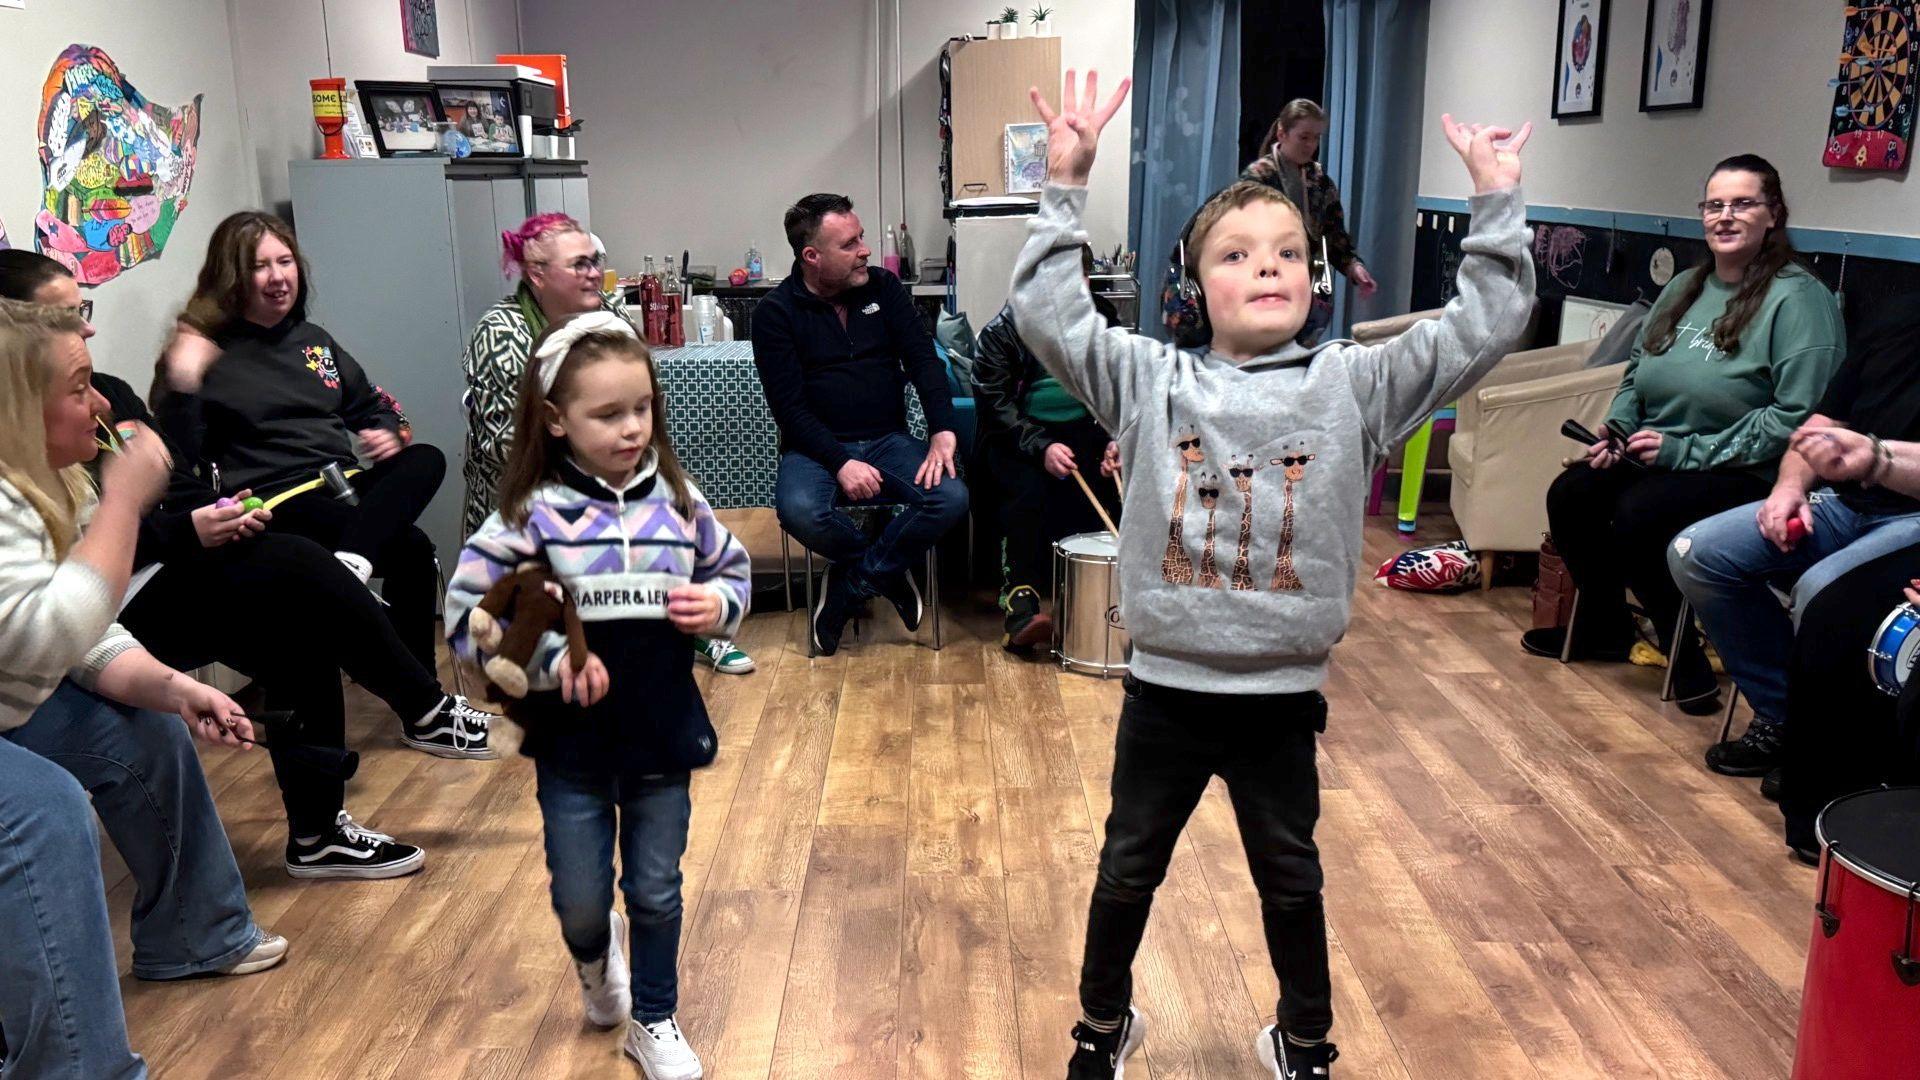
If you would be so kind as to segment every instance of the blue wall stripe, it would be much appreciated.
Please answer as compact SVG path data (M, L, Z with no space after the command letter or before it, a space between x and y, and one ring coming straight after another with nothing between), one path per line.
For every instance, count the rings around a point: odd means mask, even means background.
M1699 239L1705 238L1702 223L1696 216L1679 217L1528 204L1527 213L1529 221L1617 229L1621 231ZM1788 230L1797 250L1809 253L1830 253L1920 263L1920 237L1794 227ZM1467 199L1421 195L1416 200L1417 210L1465 214L1470 211Z

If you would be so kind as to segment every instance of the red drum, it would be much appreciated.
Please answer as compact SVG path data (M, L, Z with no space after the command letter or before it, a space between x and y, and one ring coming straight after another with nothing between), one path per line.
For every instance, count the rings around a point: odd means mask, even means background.
M1885 1080L1920 1077L1920 787L1870 790L1836 799L1821 813L1816 826L1823 850L1818 899L1806 972L1793 1080Z

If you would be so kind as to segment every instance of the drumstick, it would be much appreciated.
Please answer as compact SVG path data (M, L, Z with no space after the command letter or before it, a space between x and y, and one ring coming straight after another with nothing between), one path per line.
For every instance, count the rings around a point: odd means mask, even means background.
M1077 468L1069 470L1108 531L1117 537L1118 529L1080 472Z

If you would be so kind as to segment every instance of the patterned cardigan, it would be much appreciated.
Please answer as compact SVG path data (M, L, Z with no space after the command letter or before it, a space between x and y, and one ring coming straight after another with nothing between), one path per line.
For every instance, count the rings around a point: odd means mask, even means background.
M1339 190L1317 160L1296 171L1285 166L1270 152L1248 165L1241 178L1255 180L1280 189L1304 214L1309 243L1316 246L1323 235L1327 242L1328 260L1334 272L1347 275L1354 264L1362 262L1355 251L1353 241L1346 228Z
M519 291L488 307L479 320L462 357L466 389L462 396L468 423L464 474L465 484L463 535L472 536L493 510L498 485L513 439L519 386L536 334L522 310ZM616 295L603 298L605 308L630 319L625 303Z

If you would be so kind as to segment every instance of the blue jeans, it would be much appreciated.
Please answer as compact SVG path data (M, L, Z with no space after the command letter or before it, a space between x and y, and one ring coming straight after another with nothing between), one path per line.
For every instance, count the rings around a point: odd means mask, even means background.
M148 1075L144 1063L130 1048L123 1011L92 811L83 787L59 766L0 737L0 1045L5 1077L137 1080Z
M1778 723L1787 717L1787 676L1798 619L1814 596L1845 572L1885 554L1920 543L1920 514L1872 515L1854 511L1828 489L1810 495L1815 528L1790 551L1783 553L1760 533L1755 518L1761 503L1744 505L1707 518L1681 531L1667 550L1667 560L1674 581L1693 608L1739 689L1748 696L1758 723ZM1775 590L1790 596L1790 607L1783 608ZM1867 642L1860 642L1862 664Z
M64 680L24 725L3 734L6 739L63 767L87 790L109 836L136 882L131 922L132 974L141 979L168 980L219 970L239 961L260 941L261 933L252 920L243 882L185 724L177 717L121 705Z
M928 452L928 444L905 434L891 434L872 440L841 444L851 457L875 468L882 474L882 489L876 497L858 502L846 500L835 476L816 460L793 451L783 455L778 473L775 501L781 526L805 547L839 566L854 568L857 578L871 588L878 588L923 559L926 552L968 513L968 491L957 477L946 477L930 491L913 481ZM905 507L887 525L878 538L871 541L840 507L898 505Z
M680 860L686 848L691 810L687 773L660 778L627 778L608 773L584 774L558 769L536 758L537 795L543 818L547 863L551 877L551 900L570 954L585 962L605 955L609 945L609 915L613 892L613 850L618 835L622 870L619 886L625 898L630 931L629 954L632 973L632 1017L646 1024L672 1017L677 1008L677 954L683 916Z

